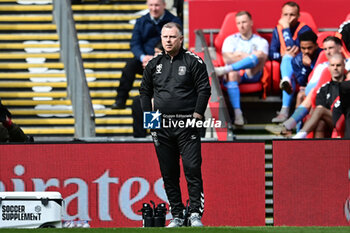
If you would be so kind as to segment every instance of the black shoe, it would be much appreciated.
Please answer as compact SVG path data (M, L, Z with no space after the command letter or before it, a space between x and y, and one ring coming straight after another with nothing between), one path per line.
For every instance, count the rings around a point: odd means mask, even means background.
M125 102L116 101L115 103L111 105L111 108L114 109L125 109L126 107L126 106Z

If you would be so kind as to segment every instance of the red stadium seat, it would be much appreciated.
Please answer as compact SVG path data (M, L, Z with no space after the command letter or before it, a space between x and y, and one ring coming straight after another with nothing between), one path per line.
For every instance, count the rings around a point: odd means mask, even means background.
M216 60L213 61L214 66L221 66L225 65L221 53L222 46L225 39L228 36L238 32L238 27L237 29L235 17L237 12L231 12L226 15L222 24L220 31L216 37L214 41L214 45L216 50ZM256 83L245 83L239 85L240 91L242 93L263 92L263 98L267 97L265 93L271 89L271 76L270 72L271 68L271 63L267 62L265 65L263 75L260 82ZM253 32L257 34L256 30L253 28Z
M339 119L336 124L333 130L332 134L332 138L343 138L345 133L345 117L343 113Z
M216 50L217 55L216 58L218 58L214 61L214 66L221 66L225 65L225 64L221 55L222 46L224 41L226 37L235 33L239 31L236 25L235 18L237 12L231 12L226 15L223 22L220 30L214 41L214 45Z
M314 66L315 67L316 67L320 64L324 62L328 61L328 59L325 53L325 51L321 51ZM310 80L313 75L314 71L313 69L311 73L310 73L308 77L308 81L310 81Z
M280 87L279 83L280 84L281 75L280 72L280 62L276 61L271 61L271 67L272 83L272 90L274 94L278 94L281 93Z
M300 22L304 22L306 24L317 34L318 32L318 28L313 17L309 12L301 11L300 14L299 20Z
M320 48L323 48L323 41L326 37L331 36L335 36L336 32L332 31L323 31L325 32L321 32L317 33L318 38L317 41L318 44Z
M345 19L345 21L346 21L350 20L350 13L348 13Z

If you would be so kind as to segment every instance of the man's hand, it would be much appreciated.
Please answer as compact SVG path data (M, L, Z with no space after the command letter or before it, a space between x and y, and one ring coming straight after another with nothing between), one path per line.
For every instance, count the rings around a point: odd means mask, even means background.
M304 66L306 66L310 67L312 62L312 61L309 55L305 54L302 54L302 62Z
M290 27L290 23L287 17L281 17L278 22L278 24L279 24L284 28L282 29L289 28Z
M289 48L288 46L284 55L287 54L288 54L293 57L294 57L298 54L299 50L299 47L295 45L291 47L289 45Z
M143 57L142 64L143 68L145 68L148 63L153 57L152 55L146 55Z
M251 54L248 54L244 52L238 51L234 51L236 52L228 52L222 53L223 61L224 59L225 64L231 64L241 60L246 57L250 55Z
M203 119L203 116L198 113L194 112L193 115L194 118L202 120L200 119Z

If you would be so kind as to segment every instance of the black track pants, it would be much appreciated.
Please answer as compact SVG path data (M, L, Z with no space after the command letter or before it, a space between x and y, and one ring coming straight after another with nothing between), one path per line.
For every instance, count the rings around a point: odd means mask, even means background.
M164 183L165 189L170 205L172 215L182 217L184 206L182 200L179 182L180 176L180 167L179 160L181 155L185 177L186 177L187 184L190 201L190 211L202 214L204 210L204 203L203 184L201 172L201 165L202 161L201 154L201 145L199 131L193 128L163 128L153 131L152 134L160 167L160 168Z

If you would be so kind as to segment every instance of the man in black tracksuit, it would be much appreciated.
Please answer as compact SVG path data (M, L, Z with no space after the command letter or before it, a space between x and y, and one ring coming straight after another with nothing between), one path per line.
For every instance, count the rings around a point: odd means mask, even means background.
M332 132L337 123L341 115L337 109L340 105L339 96L339 87L341 83L345 78L344 72L345 70L345 60L341 54L333 54L329 59L329 63L328 67L331 74L332 79L321 87L317 92L316 103L316 107L313 111L310 118L307 120L302 128L293 138L299 139L300 138L306 138L307 134L314 131L314 138L324 138L331 137Z
M186 118L194 118L197 120L203 120L204 113L210 96L210 86L205 64L198 56L182 48L183 37L181 31L181 27L175 23L169 23L163 26L161 37L163 46L165 53L160 54L151 60L146 67L144 72L140 91L142 108L144 112L152 111L152 106L151 99L154 98L154 111L157 110L163 114L163 118L174 121L181 120L186 120ZM182 202L180 186L179 187L180 170L179 159L181 153L183 166L187 182L190 201L190 210L191 214L189 221L192 226L203 226L201 222L201 217L204 210L204 202L203 185L201 171L201 150L199 129L192 127L163 127L154 131L153 129L152 134L167 196L169 201L173 218L168 227L178 227L184 225L183 212L184 206Z

